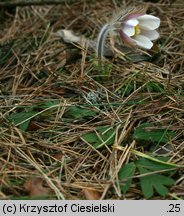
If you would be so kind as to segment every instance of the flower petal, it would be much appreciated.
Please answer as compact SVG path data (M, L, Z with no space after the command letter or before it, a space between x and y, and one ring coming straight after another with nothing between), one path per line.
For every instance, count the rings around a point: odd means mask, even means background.
M120 37L124 43L126 43L128 45L136 45L135 41L130 37L125 34L122 30L119 31Z
M150 31L146 30L142 30L141 32L141 36L142 35L150 39L151 40L155 40L159 38L159 33L155 30L148 30Z
M134 26L124 25L124 28L123 26L122 30L126 35L130 37L134 35L135 35L135 30Z
M157 29L160 25L160 19L157 17L150 15L142 15L144 16L137 17L138 22L139 20L139 25L141 29L148 30L153 30Z
M137 35L133 37L133 39L136 43L137 45L143 48L147 49L151 49L153 45L153 44L150 39L142 35Z
M126 21L125 24L125 25L134 26L138 25L139 23L140 22L136 19L130 19Z
M125 21L132 19L137 19L137 17L139 17L143 15L142 13L131 13L133 14L129 14L125 17Z

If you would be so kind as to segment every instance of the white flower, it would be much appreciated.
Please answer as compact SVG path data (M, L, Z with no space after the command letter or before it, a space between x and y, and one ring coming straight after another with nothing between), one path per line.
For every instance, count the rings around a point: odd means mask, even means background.
M124 42L132 45L137 45L140 47L147 49L151 49L153 45L153 41L159 38L159 34L156 29L160 26L160 20L159 18L152 15L149 15L145 14L145 8L130 8L126 10L115 16L115 17L111 22L104 25L101 29L97 39L97 44L96 49L97 55L100 60L102 60L104 52L105 41L108 33L112 32L119 35L123 41Z
M125 17L124 17L123 21L119 30L120 36L122 39L122 40L127 42L131 44L135 44L143 48L147 49L151 49L153 45L153 43L152 41L157 39L159 38L159 34L156 30L160 25L160 20L159 18L152 15L142 14L132 14Z

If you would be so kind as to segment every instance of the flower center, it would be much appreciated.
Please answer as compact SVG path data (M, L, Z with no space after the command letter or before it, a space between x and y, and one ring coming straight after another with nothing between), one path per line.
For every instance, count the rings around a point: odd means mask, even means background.
M137 25L134 27L135 33L135 35L139 35L141 33L141 29L140 29L139 25Z

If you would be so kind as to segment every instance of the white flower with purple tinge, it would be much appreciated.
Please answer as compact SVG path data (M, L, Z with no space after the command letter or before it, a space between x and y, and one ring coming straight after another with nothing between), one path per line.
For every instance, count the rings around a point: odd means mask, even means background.
M96 50L98 58L101 59L103 58L105 44L105 40L109 32L114 32L115 34L119 34L121 38L125 44L136 45L142 48L149 49L151 49L153 45L153 41L159 38L159 34L156 29L160 26L160 20L159 18L152 15L149 15L145 14L145 12L144 8L130 8L116 16L111 22L104 25L101 29L97 39L97 43Z
M159 38L159 34L156 30L160 25L160 20L159 18L152 15L142 14L131 14L124 17L123 21L119 30L120 37L121 37L123 41L127 42L130 44L135 44L139 46L140 47L147 49L151 49L153 45L153 43L152 41L157 39Z

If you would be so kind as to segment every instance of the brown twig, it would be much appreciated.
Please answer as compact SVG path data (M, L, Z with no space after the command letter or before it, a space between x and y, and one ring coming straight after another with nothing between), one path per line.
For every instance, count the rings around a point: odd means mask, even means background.
M0 2L0 7L8 7L23 6L38 5L45 5L45 4L49 5L54 4L52 5L57 4L67 3L70 4L76 2L76 0L13 0L15 1L10 1Z

